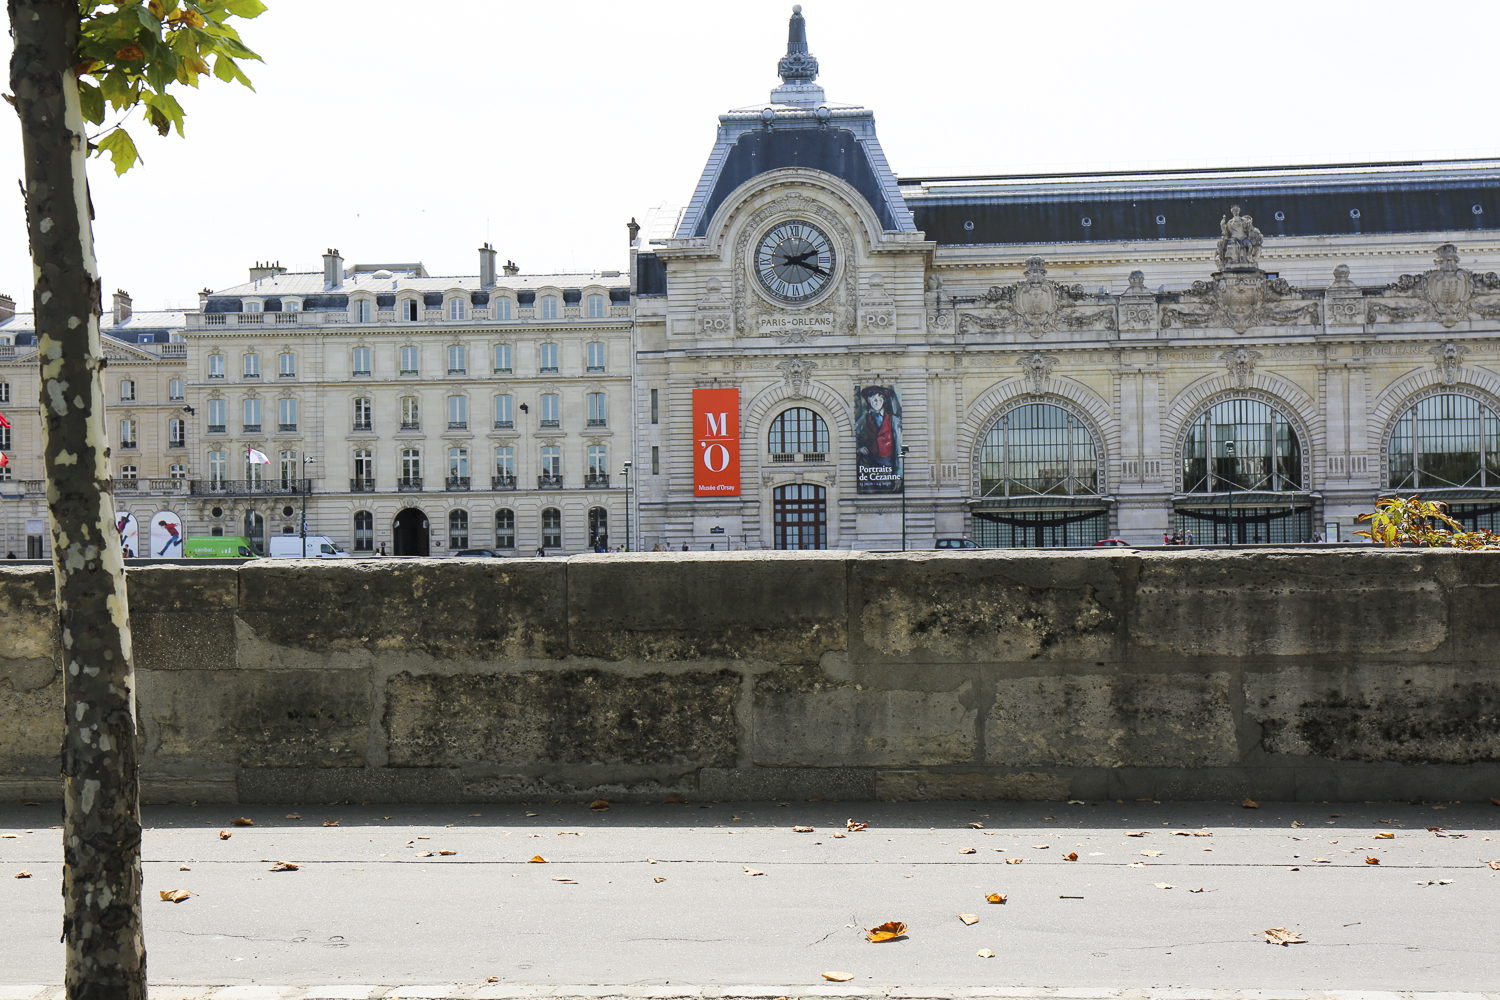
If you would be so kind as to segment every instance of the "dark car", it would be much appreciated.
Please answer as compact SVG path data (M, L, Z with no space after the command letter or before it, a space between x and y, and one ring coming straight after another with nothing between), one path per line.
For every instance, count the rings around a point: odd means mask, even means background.
M1118 547L1129 546L1132 544L1121 538L1107 538L1096 542L1094 547Z
M495 550L489 549L464 549L451 554L456 557L476 557L505 558L504 554Z
M978 549L979 547L973 540L966 538L937 538L935 545L935 549Z

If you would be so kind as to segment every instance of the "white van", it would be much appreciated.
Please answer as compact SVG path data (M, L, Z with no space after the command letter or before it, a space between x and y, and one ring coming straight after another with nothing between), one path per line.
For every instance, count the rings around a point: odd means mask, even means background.
M269 540L269 557L302 557L304 553L302 537L295 535L272 535ZM307 557L350 557L350 553L340 550L333 540L326 536L308 535L305 540Z

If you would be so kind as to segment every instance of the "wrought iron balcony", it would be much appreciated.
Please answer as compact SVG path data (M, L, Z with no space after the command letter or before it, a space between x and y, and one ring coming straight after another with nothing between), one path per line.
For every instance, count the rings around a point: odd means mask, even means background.
M494 429L501 430L509 430L514 428L514 420L496 420L494 423Z
M374 492L376 487L374 478L355 478L350 480L350 492Z
M138 442L131 440L133 441L122 441L119 446L121 450L133 450L138 448Z
M448 476L445 481L445 489L448 491L466 491L470 490L471 477L467 476Z
M607 426L607 419L600 417L592 417L587 419L587 426L591 428L602 428Z
M589 473L585 475L584 485L586 489L609 488L610 476L608 473Z
M459 421L450 420L448 423L448 430L452 431L457 430L468 430L468 424L467 420Z
M516 490L516 475L494 475L492 479L491 489L496 491L501 490Z
M280 432L295 432L298 426L297 423L281 423L277 425Z
M544 419L540 421L540 426L543 428L560 428L560 420L556 419Z
M422 491L422 477L403 477L398 480L397 487L398 491L403 492Z
M352 427L352 432L371 432L373 428L372 424L367 422L356 422Z
M537 478L537 489L550 490L555 489L559 490L564 488L563 477L559 475L554 476L542 475Z
M243 433L261 433L261 424L257 423L251 424L243 424Z
M186 444L185 440L173 440L168 442L168 448L178 449L185 448Z
M189 487L188 492L192 495L293 495L306 494L311 491L311 481L307 479L232 480L215 478L188 481Z
M414 422L403 421L400 426L400 430L405 431L413 431L420 430L420 421Z
M226 424L208 424L206 433L217 434L221 434L226 433Z

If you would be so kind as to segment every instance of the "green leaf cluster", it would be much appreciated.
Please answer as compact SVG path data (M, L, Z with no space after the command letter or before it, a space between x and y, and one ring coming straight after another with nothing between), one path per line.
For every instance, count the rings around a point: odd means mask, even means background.
M257 0L80 0L80 31L76 69L81 106L86 121L102 126L107 106L118 112L143 107L147 122L164 136L174 129L183 136L185 112L169 90L175 83L197 88L200 76L211 73L217 79L253 87L238 63L261 58L243 43L230 18L254 19L267 8ZM140 159L135 143L123 126L115 125L95 145L96 155L111 154L116 174L123 174Z
M1435 501L1422 501L1418 495L1406 499L1391 497L1377 500L1376 511L1359 515L1359 521L1370 521L1370 530L1355 533L1387 547L1451 547L1469 550L1500 549L1500 535L1486 530L1466 531L1462 524L1447 513L1449 505Z

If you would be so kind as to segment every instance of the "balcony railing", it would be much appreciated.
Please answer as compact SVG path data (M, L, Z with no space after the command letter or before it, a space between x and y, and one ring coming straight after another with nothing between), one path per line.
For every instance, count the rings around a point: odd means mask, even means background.
M542 475L537 478L538 489L549 490L559 490L564 488L563 479L561 475L552 476L546 475Z
M174 440L168 442L168 447L172 449L178 449L185 448L186 442L182 440Z
M509 430L514 428L514 420L496 420L494 423L494 429L501 430Z
M139 480L134 478L121 478L112 480L112 487L114 492L139 492Z
M249 434L252 433L261 433L261 424L257 423L253 424L243 424L243 433Z
M540 426L543 428L560 428L560 420L556 419L544 419L540 421Z
M447 371L448 376L465 376L467 372L467 368L454 368L450 367Z
M356 422L352 427L352 432L371 432L373 428L372 424L367 422Z
M470 491L471 476L448 476L445 481L445 489L448 491Z
M804 462L821 463L826 461L826 453L772 453L770 457L772 463L793 463L799 461Z
M206 432L212 434L221 434L226 433L226 424L208 424Z
M402 368L399 372L400 375L405 376L414 376L419 374L418 369L412 369Z
M448 430L468 430L468 423L466 420L462 421L458 421L450 420L448 423Z
M501 490L516 490L516 475L495 475L490 478L492 483L491 489L496 491Z
M356 369L351 373L353 377L370 377L372 373L370 369Z
M420 430L420 422L409 422L403 421L400 426L400 430L405 431L411 431Z
M296 432L298 425L295 423L280 423L278 426L280 432Z
M133 440L128 441L122 441L118 447L122 450L133 450L138 448L138 443Z
M374 492L376 487L374 478L355 478L350 480L350 492Z
M588 418L586 426L592 428L600 428L607 427L607 419L600 417L593 417Z
M192 495L305 495L311 491L311 480L276 479L256 480L233 480L212 478L199 480L190 480L188 492Z
M418 492L423 490L422 477L403 477L398 479L397 488L399 492Z
M584 485L586 489L595 488L609 488L610 475L607 473L589 473L585 475Z
M604 372L606 370L604 365L588 365L585 370L590 373Z
M544 366L539 368L539 374L555 374L559 373L559 368L556 366Z
M507 375L512 374L512 368L507 366L508 367L494 367L493 373L497 375Z

